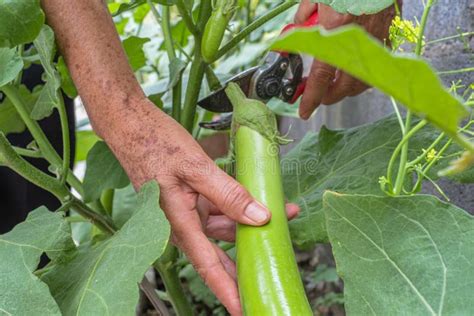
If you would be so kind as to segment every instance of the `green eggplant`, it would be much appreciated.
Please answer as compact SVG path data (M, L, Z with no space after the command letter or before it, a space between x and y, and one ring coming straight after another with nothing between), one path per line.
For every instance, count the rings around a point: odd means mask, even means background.
M285 209L285 204L280 167L279 152L279 146L284 140L279 135L275 116L265 105L259 101L247 99L237 84L229 84L226 92L234 107L234 113L232 129L234 155L236 166L236 178L250 193L253 197L266 206L271 211L272 215L270 222L264 226L258 227L238 225L236 240L238 282L243 314L249 316L300 316L313 315L304 290L295 257L290 237Z

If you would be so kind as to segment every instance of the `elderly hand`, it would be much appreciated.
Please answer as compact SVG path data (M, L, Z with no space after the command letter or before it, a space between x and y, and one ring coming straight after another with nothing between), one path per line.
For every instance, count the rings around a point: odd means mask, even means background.
M330 105L336 103L349 96L355 96L365 91L368 87L366 84L335 68L322 62L315 60L313 63L304 94L300 103L299 114L302 119L308 119L318 106L322 104ZM376 38L388 44L389 29L395 14L394 5L379 13L371 15L354 16L349 14L341 14L335 11L330 7L326 5L311 3L310 0L303 0L300 5L295 18L295 23L303 24L319 5L320 25L326 29L330 30L346 24L355 23L363 27Z

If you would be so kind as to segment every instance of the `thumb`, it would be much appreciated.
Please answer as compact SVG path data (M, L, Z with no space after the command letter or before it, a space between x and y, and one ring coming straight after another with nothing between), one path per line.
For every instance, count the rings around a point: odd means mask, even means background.
M237 222L248 225L259 226L268 222L271 218L271 214L267 208L252 197L248 191L235 180L217 167L213 162L208 170L211 171L206 175L201 175L193 179L189 179L188 184L194 189L204 196L216 206L221 212Z

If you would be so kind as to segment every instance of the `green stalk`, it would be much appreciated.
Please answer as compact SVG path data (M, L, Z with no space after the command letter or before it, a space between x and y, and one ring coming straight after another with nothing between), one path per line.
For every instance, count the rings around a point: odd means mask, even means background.
M193 315L193 310L183 291L179 277L177 267L175 263L178 257L178 249L169 243L164 253L157 262L153 263L155 268L159 274L165 286L165 288L174 310L178 316L184 316Z
M203 60L201 53L201 44L202 40L201 35L206 23L210 16L212 9L212 0L202 0L201 5L198 22L197 26L200 32L195 38L194 58L192 64L189 76L188 86L187 87L183 109L180 122L183 127L189 132L192 133L194 125L197 104L202 83L204 76L206 64Z
M254 31L262 26L272 19L284 12L299 2L295 1L285 1L276 7L272 9L262 16L257 19L251 23L235 36L220 49L217 54L214 60L210 63L214 62L219 59L230 51L237 46L238 42L239 43L248 36Z
M43 156L49 163L59 169L62 164L62 160L55 150L38 124L35 120L31 119L28 108L17 88L11 85L6 85L1 88L1 90L11 101L20 116L35 140ZM68 184L72 186L82 197L83 193L82 183L76 178L72 172L68 172L67 179Z
M408 142L410 138L418 132L422 128L428 124L426 120L421 121L403 137L401 141L397 146L394 151L390 160L387 172L387 179L390 185L392 182L392 174L395 163L398 156ZM403 186L403 181L399 181L397 177L396 183L396 187L401 191L401 186ZM396 190L392 188L392 194L396 194ZM406 158L404 165L406 168L407 160ZM400 167L399 170L400 172Z
M406 117L404 132L404 136L401 142L392 156L389 166L387 179L388 179L390 186L392 186L391 174L394 160L398 154L397 150L401 150L399 167L396 179L395 186L391 192L396 196L400 195L402 191L405 178L407 171L407 163L408 157L409 141L410 137L416 134L412 131L410 131L411 125L411 120L412 114L409 110ZM428 0L423 12L422 19L420 25L420 32L417 41L415 52L416 56L421 56L423 48L424 40L424 35L429 15L434 2L434 0ZM419 123L423 123L423 121Z
M238 86L231 83L227 89L227 94L235 108L233 128L237 179L250 193L257 200L268 207L272 214L272 218L268 224L258 227L238 225L236 239L238 281L241 301L244 315L253 316L279 315L296 316L312 315L311 308L306 297L295 258L289 233L281 175L279 155L278 133L274 114L258 101L247 99Z
M16 152L17 153L22 156L32 158L43 158L43 157L40 151L29 150L24 148L18 147L13 146L13 147Z
M147 0L147 2L157 23L161 25L164 38L165 47L167 52L168 58L170 63L177 58L176 55L173 43L174 43L171 32L170 17L170 12L168 6L163 6L162 16L161 18L159 14L151 0ZM172 117L179 122L181 113L182 83L181 77L176 84L172 89Z
M417 45L415 51L416 56L421 56L424 42L424 36L428 19L430 12L435 0L427 0L426 6L425 6L422 17L420 25L420 31L419 36L417 40Z
M98 227L101 231L107 234L112 235L116 232L116 229L112 222L108 220L108 219L97 213L86 205L86 204L81 201L74 198L71 204L71 208L76 211L80 215L89 219L91 223Z
M459 69L455 70L443 71L437 72L438 75L448 75L464 73L469 72L474 72L474 67L470 67L468 68Z
M66 201L69 197L69 190L56 179L44 173L22 158L11 145L3 133L0 133L0 164L4 165L8 167L30 182L41 188L50 192L56 196L62 202Z
M63 97L61 93L58 93L59 103L58 109L60 120L61 129L62 135L63 148L62 167L60 175L60 183L65 184L69 172L71 155L69 126L68 119Z
M398 173L396 179L394 191L394 193L397 197L402 191L403 186L405 179L406 173L406 166L408 158L409 142L409 138L407 138L402 147L400 157L400 163ZM408 111L407 114L405 124L405 129L406 133L409 133L411 126L411 115L412 117L411 111Z
M194 22L190 13L187 9L184 1L182 0L177 0L176 5L185 23L187 28L194 36L199 36L197 35L201 32L200 31L194 23ZM164 8L167 6L163 6Z
M469 36L474 35L474 32L466 32L446 37L441 38L427 42L426 45L429 45L445 41L454 39L463 38Z

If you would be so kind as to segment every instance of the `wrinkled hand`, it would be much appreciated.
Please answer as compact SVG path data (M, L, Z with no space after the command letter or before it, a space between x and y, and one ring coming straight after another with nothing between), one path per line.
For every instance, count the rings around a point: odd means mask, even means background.
M170 222L172 230L172 240L186 255L206 283L232 315L241 315L240 303L236 281L235 265L219 247L210 241L208 237L232 242L235 238L235 222L256 226L266 224L271 216L270 212L262 205L253 199L249 193L235 180L217 167L185 129L168 116L147 101L143 101L139 106L135 106L133 116L128 114L116 120L126 122L124 127L113 130L123 130L109 142L136 187L150 180L157 180L160 186L160 204ZM299 210L297 205L288 205L287 210L289 217L295 217Z
M318 106L322 104L330 105L336 103L349 96L356 96L369 88L366 84L339 70L331 66L316 60L313 63L304 94L300 103L299 114L302 119L308 119ZM354 23L361 25L376 38L384 42L388 42L389 29L392 21L395 15L395 11L393 6L386 9L378 14L370 15L355 16L348 14L341 14L335 11L330 7L326 5L310 3L310 0L303 0L300 5L295 18L295 23L303 24L319 5L320 25L326 29L330 30L343 25Z

